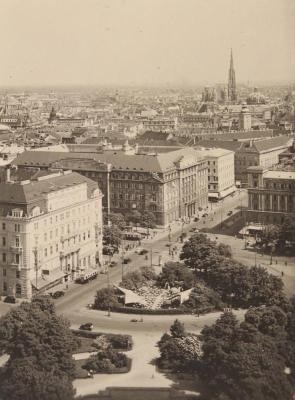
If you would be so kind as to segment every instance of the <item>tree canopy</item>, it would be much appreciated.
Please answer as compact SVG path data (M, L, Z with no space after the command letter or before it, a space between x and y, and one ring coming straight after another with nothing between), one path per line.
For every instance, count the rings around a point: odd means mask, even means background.
M37 297L30 303L23 303L0 319L0 349L11 357L1 370L0 389L0 398L12 400L26 399L37 400L41 398L45 400L53 400L61 398L72 399L74 394L72 387L72 381L74 377L75 366L71 355L78 347L79 342L70 331L68 321L56 315L55 308L51 301L43 297ZM64 388L64 397L61 397Z

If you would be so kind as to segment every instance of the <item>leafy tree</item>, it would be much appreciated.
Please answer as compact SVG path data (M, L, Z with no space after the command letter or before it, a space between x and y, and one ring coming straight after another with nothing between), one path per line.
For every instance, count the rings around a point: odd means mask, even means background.
M245 321L239 325L232 313L225 313L210 327L205 327L202 332L203 346L203 354L200 372L209 385L212 392L212 397L220 399L263 400L267 398L273 400L290 398L291 388L288 378L284 371L286 361L278 345L278 336L271 335L279 330L268 329L272 326L284 324L285 318L283 312L274 307L270 312L266 310L251 310L246 315ZM262 333L259 329L260 323L262 331L266 328L267 334Z
M223 243L219 243L217 247L217 248L219 255L220 255L227 258L232 258L232 250L230 245L227 245Z
M216 243L207 238L205 234L194 234L183 246L182 251L180 255L180 260L183 260L186 265L201 272L205 272L206 273L208 269L212 269L219 261L220 255Z
M118 300L115 289L111 288L103 288L99 290L98 289L94 302L94 308L97 309L102 310L106 310L109 308L111 308L119 306L120 304Z
M167 262L163 267L161 272L158 276L158 283L162 288L168 283L172 287L180 287L183 289L188 289L194 286L195 278L196 280L194 273L187 266L182 263L176 262Z
M140 224L142 216L140 212L137 210L133 210L132 212L126 215L126 221L135 225Z
M279 242L279 244L281 248L285 248L287 243L289 243L291 247L291 249L294 253L295 247L295 218L293 215L289 215L284 221L280 229Z
M170 329L171 336L174 338L182 338L186 336L186 332L184 326L183 322L182 324L177 318L171 326Z
M177 370L187 370L191 371L197 367L200 358L202 354L200 339L195 335L186 333L184 326L180 321L176 320L170 328L171 335L166 333L161 338L158 344L161 356L159 360L160 365L168 367Z
M278 242L280 235L280 227L276 225L266 225L264 229L261 231L260 238L261 244L267 248L268 249L270 249L271 246L276 246L276 245Z
M156 217L154 213L150 211L144 211L141 216L140 221L140 225L143 227L147 228L151 228L152 229L156 227Z
M144 266L140 268L140 271L142 275L145 279L149 281L154 280L158 277L157 276L155 272L155 269L152 267L146 266Z
M146 282L147 280L140 271L133 271L125 274L122 281L120 285L125 288L131 290L136 290L143 286Z
M120 213L110 213L109 215L105 214L103 216L104 225L108 226L108 221L110 224L110 226L118 228L119 230L123 230L125 227L126 226L126 222L124 216Z
M188 309L195 311L193 312L202 313L209 312L215 309L219 310L223 309L225 305L222 301L220 295L214 290L209 288L203 284L197 283L190 294L189 299L182 304L182 307Z
M118 251L119 248L121 244L122 236L121 232L119 228L115 226L105 226L103 232L103 245L106 246L111 247L115 250L113 251Z
M73 400L75 392L73 388L71 380L64 376L58 376L54 374L54 370L49 372L39 368L35 363L35 360L28 359L20 359L9 362L0 372L0 399L5 400Z
M62 317L57 316L52 302L45 297L36 297L29 303L24 303L1 318L0 323L0 349L11 356L6 365L1 371L0 388L0 398L19 399L58 399L62 388L60 382L65 382L65 398L69 399L73 397L72 381L74 377L75 367L71 354L78 348L79 342L69 329L69 322ZM48 389L47 382L43 382L47 375L52 388ZM15 390L7 396L14 384ZM44 397L39 393L48 392Z

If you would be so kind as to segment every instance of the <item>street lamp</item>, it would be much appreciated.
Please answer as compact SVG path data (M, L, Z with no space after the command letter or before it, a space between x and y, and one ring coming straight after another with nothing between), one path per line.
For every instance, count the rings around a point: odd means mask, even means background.
M38 250L36 246L33 250L34 258L34 264L35 272L36 276L35 274L36 288L36 292L38 289L38 268L39 270L38 265Z
M107 276L108 290L108 294L109 298L108 303L108 312L107 316L109 317L111 316L110 309L110 281L109 266L111 262L112 256L114 254L110 253L109 256L109 262L107 266Z
M169 242L171 242L171 228L170 223L168 227L169 231L169 235L168 236Z

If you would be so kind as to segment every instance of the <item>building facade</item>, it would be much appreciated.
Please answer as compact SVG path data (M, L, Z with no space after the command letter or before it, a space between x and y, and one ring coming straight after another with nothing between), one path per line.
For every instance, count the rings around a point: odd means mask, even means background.
M264 224L282 224L286 217L291 214L295 215L295 172L291 171L269 170L262 167L249 167L247 171L248 173L248 194L249 196L247 216L247 221Z
M199 154L206 158L208 165L208 198L215 199L221 199L232 193L236 190L235 182L234 161L234 153L233 151L217 148L199 148L198 153Z
M8 176L6 182L0 184L1 198L0 233L1 237L0 246L0 296L12 295L21 298L29 298L38 291L43 291L52 287L61 282L74 279L85 271L98 269L102 262L102 195L96 183L79 174L68 171L47 174L40 172L34 179L14 182Z
M105 212L118 212L125 214L135 210L140 212L149 211L154 213L158 225L164 226L180 218L196 215L199 210L207 207L208 195L207 161L203 158L198 157L196 152L192 147L159 154L140 154L130 151L125 145L122 151L109 150L96 153L66 153L29 151L24 153L13 162L20 168L37 167L44 169L53 168L66 170L70 169L80 173L97 182L103 194L103 206Z

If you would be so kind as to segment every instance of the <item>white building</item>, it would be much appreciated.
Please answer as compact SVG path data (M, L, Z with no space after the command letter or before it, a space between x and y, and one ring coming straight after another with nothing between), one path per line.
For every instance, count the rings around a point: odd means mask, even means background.
M234 153L233 151L219 148L202 148L198 147L197 152L200 157L204 157L207 161L208 165L208 197L210 198L221 199L232 193L236 190L235 183L235 170Z
M55 173L41 171L33 179L24 181L12 182L7 174L7 182L0 184L0 296L12 295L21 298L30 298L34 292L48 289L59 283L73 279L87 270L98 269L102 262L102 195L96 183L80 174L69 171Z

